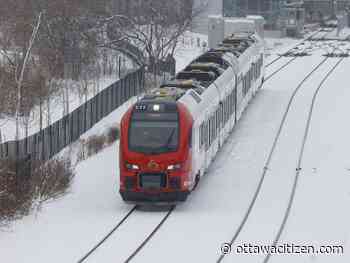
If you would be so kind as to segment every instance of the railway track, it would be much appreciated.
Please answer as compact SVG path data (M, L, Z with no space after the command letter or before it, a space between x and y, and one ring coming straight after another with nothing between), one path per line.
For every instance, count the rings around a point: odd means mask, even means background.
M136 213L138 206L134 205L129 211L103 238L94 246L83 256L76 262L79 263L87 262L99 248L109 240L117 231L121 226L126 224L128 219L134 214ZM126 260L122 261L126 263L131 261L145 246L152 238L161 227L166 221L175 209L175 206L171 206L164 216L161 219L158 224L155 225L152 230L135 250L128 256Z
M313 112L316 100L320 90L324 85L327 80L336 69L342 62L346 58L342 58L338 59L337 63L330 69L321 81L313 95L311 104L307 114L307 119L302 140L301 143L295 175L292 189L289 197L288 204L287 208L284 214L283 219L276 236L272 244L273 246L277 245L284 230L286 226L292 208L296 193L300 175L302 168L301 167L303 159L305 147L309 134L310 127L312 119ZM266 263L270 261L271 255L269 252L262 263Z
M293 57L285 63L284 63L271 73L265 77L265 81L267 81L284 69L290 64L294 62L297 58L308 55L307 51L311 49L316 46L316 42L312 42L310 44L312 45L308 46L304 46L307 41L312 39L315 35L319 33L319 31L318 31L314 34L313 34L300 43L295 46L273 61L266 66L266 68L270 67L271 66L283 57L289 56ZM297 48L301 46L303 46L304 47L300 50Z
M307 41L312 39L318 34L323 31L319 30L315 32L297 44L295 45L291 48L285 52L283 53L288 53L291 52L299 46L306 42ZM284 56L282 55L284 54L280 55L276 58L267 64L266 67L267 68L274 64L278 61Z
M160 228L165 222L169 217L174 210L175 208L175 206L172 206L167 213L160 222L146 238L134 251L125 261L125 263L129 263L141 250L151 239L154 235Z
M293 92L285 111L267 160L264 167L259 183L252 200L244 217L233 237L230 243L231 247L236 240L244 226L254 206L263 184L266 174L277 144L286 119L290 108L296 94L301 88L306 80L308 80L312 74L330 58L326 57L309 72L306 76L299 84ZM300 172L300 167L305 144L311 120L312 112L317 94L326 80L340 63L345 58L341 58L334 68L333 68L322 81L314 96L311 108L309 113L309 117L303 140L301 155L299 159L298 167L296 170L296 175L291 195L283 222L275 239L274 244L277 244L285 226L293 203ZM134 206L103 238L78 261L78 263L86 262L94 253L99 248L107 241L108 241L113 234L134 214L138 206ZM141 243L127 258L124 262L129 262L139 253L158 231L171 215L175 209L175 206L172 206L153 229ZM297 57L293 57L266 78L267 81L290 64L297 59ZM265 258L264 263L268 262L271 255L269 255ZM217 262L221 262L225 255L222 255ZM271 65L282 57L280 57L273 62L268 65ZM291 50L295 49L297 47L293 47Z
M296 95L306 81L330 58L326 57L311 70L302 80L297 86L294 90L291 97L290 97L286 108L276 134L274 138L272 146L269 152L268 157L264 165L262 173L257 187L253 195L253 197L249 205L247 210L244 215L242 220L239 225L237 229L234 233L232 238L228 244L231 246L235 243L239 235L244 227L255 204L259 195L264 181L268 170L278 142L280 137L287 118L289 112L293 101ZM223 254L218 258L217 263L222 262L226 254Z
M250 215L259 195L273 156L281 134L282 130L285 125L286 119L288 115L289 111L297 93L302 87L307 80L330 58L326 56L322 61L315 66L297 86L294 90L289 100L275 137L266 162L265 163L258 185L254 193L253 197L243 218L233 236L231 240L228 244L231 246L235 243L237 239L245 225ZM283 221L281 225L278 233L275 239L274 245L276 245L278 242L282 233L289 215L294 198L295 194L300 171L301 162L305 144L307 137L311 119L312 111L314 106L314 102L319 91L322 86L327 79L341 62L345 58L340 58L338 62L326 75L322 80L314 95L311 108L309 112L308 120L304 136L301 150L301 154L299 157L298 167L296 170L296 175L294 183L292 192L288 203L288 207L285 213ZM293 58L279 68L268 76L271 76L266 79L269 79L295 60L297 58ZM224 253L218 258L217 262L221 262L224 258ZM268 255L265 259L264 263L268 262L270 255Z
M286 62L284 63L279 67L267 76L264 81L264 84L270 80L279 73L283 70L285 70L287 67L301 57L297 56L290 59ZM227 154L228 157L225 159L228 160L229 156L233 149L233 146L232 148L230 148ZM214 169L212 172L219 170L219 167L218 169ZM311 43L311 46L315 45L313 44L315 43ZM334 46L333 50L337 49ZM305 49L301 51L302 52L306 51L305 50ZM296 47L292 48L295 49ZM302 43L298 44L301 45L301 44Z
M291 59L283 64L265 78L265 81L270 79L271 78L290 64L296 60L296 58L302 56L307 55L306 51L310 48L310 47L306 47L304 46L303 50L298 50L298 47L302 46L309 41L318 40L324 40L328 34L332 33L335 29L325 32L321 29L312 34L301 42L291 48L272 61L266 65L266 68L268 68L284 57L289 56L294 57ZM311 43L311 48L312 47L316 47L315 42ZM321 33L325 33L320 36L321 37L316 37L316 36Z

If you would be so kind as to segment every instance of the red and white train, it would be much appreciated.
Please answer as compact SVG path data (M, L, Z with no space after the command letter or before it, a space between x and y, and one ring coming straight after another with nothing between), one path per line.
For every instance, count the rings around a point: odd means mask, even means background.
M262 85L264 73L264 42L257 34L247 33L239 33L227 38L218 47L203 54L190 63L185 69L176 75L175 79L151 91L129 109L123 117L121 123L120 148L120 194L125 201L136 203L174 203L185 200L190 193L196 186L239 119L249 102Z

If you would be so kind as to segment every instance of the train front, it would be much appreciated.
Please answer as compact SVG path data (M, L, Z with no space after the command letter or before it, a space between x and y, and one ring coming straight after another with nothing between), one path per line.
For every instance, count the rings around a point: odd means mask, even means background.
M190 179L192 158L191 153L191 134L193 119L183 104L173 101L142 100L137 103L123 116L121 124L120 145L120 193L124 201L138 204L151 203L165 203L167 204L185 201L190 191L192 184L192 177Z

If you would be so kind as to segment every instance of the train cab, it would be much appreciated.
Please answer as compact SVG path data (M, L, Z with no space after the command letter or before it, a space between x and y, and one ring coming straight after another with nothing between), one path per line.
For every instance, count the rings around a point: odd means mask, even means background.
M170 203L181 201L185 201L190 190L192 180L189 176L191 168L191 130L193 121L191 116L183 104L170 100L165 97L150 97L146 97L131 108L123 118L121 124L120 159L120 192L124 200L136 203L153 202L151 203L162 202Z

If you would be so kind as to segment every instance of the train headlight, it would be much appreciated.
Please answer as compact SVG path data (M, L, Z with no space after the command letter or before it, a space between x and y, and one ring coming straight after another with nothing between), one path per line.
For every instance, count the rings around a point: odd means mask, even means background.
M290 25L294 25L295 24L295 20L293 19L289 19L289 23Z
M139 170L139 166L135 164L127 163L125 163L126 168L130 170Z
M160 105L156 104L154 104L153 107L153 111L159 111L160 109Z
M181 164L172 164L174 165L169 165L167 168L167 170L171 171L181 169Z

